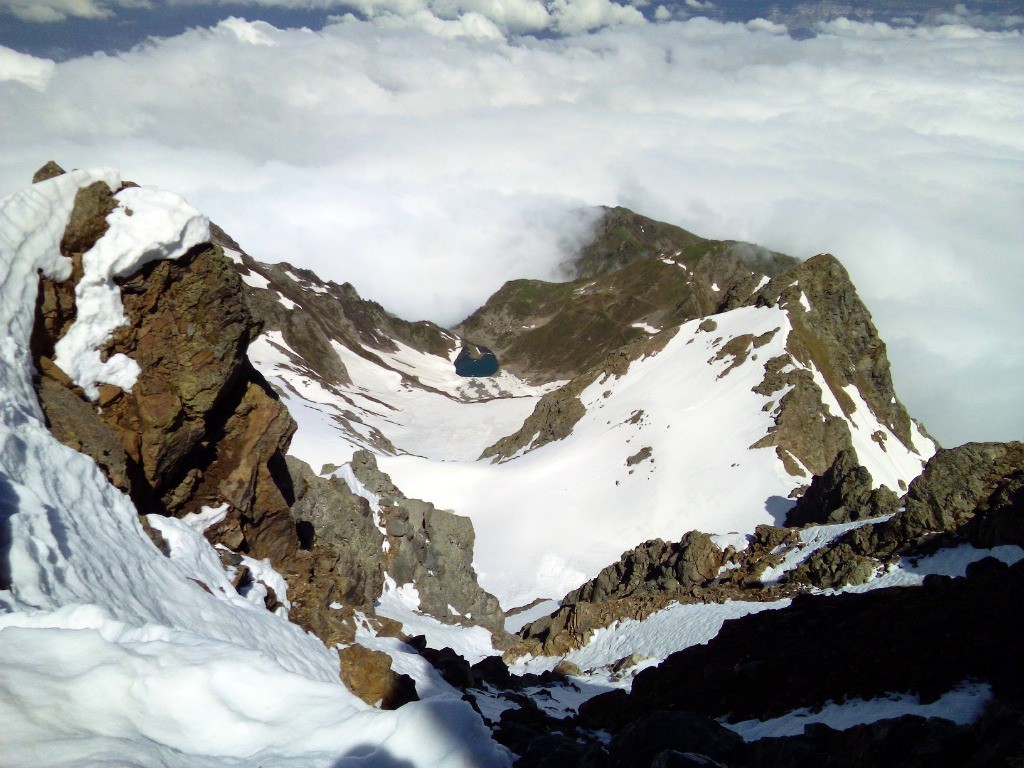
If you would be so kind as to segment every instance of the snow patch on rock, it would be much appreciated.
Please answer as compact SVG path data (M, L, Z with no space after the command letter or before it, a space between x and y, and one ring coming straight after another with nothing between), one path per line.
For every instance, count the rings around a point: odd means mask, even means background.
M76 320L56 345L54 362L94 400L99 396L98 384L108 383L130 392L140 373L139 365L123 354L114 354L104 361L98 349L108 341L116 328L127 323L115 277L127 276L153 260L179 258L195 246L210 240L209 220L177 194L149 187L121 189L115 196L119 206L107 216L108 230L82 258L83 275L75 290Z

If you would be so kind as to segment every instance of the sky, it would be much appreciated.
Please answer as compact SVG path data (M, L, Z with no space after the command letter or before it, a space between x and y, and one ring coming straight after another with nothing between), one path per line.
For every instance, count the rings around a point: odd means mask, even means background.
M113 165L127 178L181 192L261 261L289 261L356 288L402 317L456 324L511 277L549 278L589 232L592 205L622 205L709 237L749 240L802 258L828 251L844 262L888 346L897 393L941 444L1024 438L1024 301L1024 44L1018 19L980 18L969 4L918 27L903 21L822 21L810 37L764 19L730 22L702 18L693 3L626 5L604 0L271 0L227 4L206 0L0 0L0 196L22 188L49 158L68 168Z

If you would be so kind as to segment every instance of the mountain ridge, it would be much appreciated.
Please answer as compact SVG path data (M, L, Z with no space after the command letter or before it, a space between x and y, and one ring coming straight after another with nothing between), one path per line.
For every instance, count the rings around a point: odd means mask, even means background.
M219 618L208 631L186 614L224 616L241 609L252 632L270 626L286 668L341 682L367 704L398 708L399 720L377 719L381 729L435 711L462 723L467 764L510 764L489 733L527 765L666 765L685 747L676 741L641 759L629 740L657 731L660 703L639 703L665 674L654 663L713 639L726 620L736 618L719 647L764 622L812 628L830 605L815 590L866 591L882 604L898 585L916 607L955 575L949 594L998 594L992 615L1013 607L1013 589L1024 545L1021 488L1024 458L1019 442L940 449L898 403L884 346L840 261L825 254L798 264L755 246L701 238L621 209L604 210L606 245L592 243L564 284L535 284L536 300L511 301L523 285L500 288L470 326L485 328L488 315L519 326L503 342L397 318L347 284L329 283L291 264L260 264L214 224L175 258L154 260L111 275L125 320L100 345L101 360L134 360L139 376L128 386L96 380L96 394L58 365L55 349L75 322L90 322L91 307L77 298L86 260L135 198L138 218L159 198L107 172L65 174L48 164L28 196L49 201L41 229L18 231L29 207L5 200L4 264L27 270L17 254L36 231L53 235L52 277L42 277L26 335L25 360L34 364L40 431L95 460L97 493L111 499L125 554L169 584L149 580L144 598L122 585L117 547L54 543L49 560L16 559L0 573L0 621L28 621L23 602L37 590L61 631L62 594L108 606L142 632L211 632L233 648L263 648L259 637L240 638ZM35 465L32 492L52 506L34 518L12 470L23 459L1 440L0 500L5 506L4 546L27 552L46 524L79 535L67 498L49 496L49 469ZM770 764L771 756L842 741L820 733L755 751L704 719L686 726L734 746L706 754L729 765ZM978 751L975 732L1012 739L1013 725L954 731L935 724L930 739L956 741L957 756ZM459 354L494 349L503 368L491 377L464 377L454 370ZM117 592L100 596L65 578L80 571L96 586L105 578L145 607L135 620ZM1019 680L991 686L991 711L1019 712ZM552 357L534 373L530 355L545 347L534 333L552 324ZM601 318L612 332L574 337L576 318ZM609 716L635 678L631 724ZM880 727L856 732L891 756L897 752ZM167 215L175 222L199 221L178 198ZM792 711L782 704L770 712L751 697L752 714L762 718ZM592 738L594 722L610 728L611 744ZM108 511L94 504L89 513L98 532ZM860 690L837 682L828 695L855 695ZM24 428L5 414L4 434ZM162 610L159 601L171 595L180 608ZM958 682L953 670L933 692ZM548 597L521 614L511 608ZM985 680L991 668L966 665ZM140 254L165 246L140 243Z

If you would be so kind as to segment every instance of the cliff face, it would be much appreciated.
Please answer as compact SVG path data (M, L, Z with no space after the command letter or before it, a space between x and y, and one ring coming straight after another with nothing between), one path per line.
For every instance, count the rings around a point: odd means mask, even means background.
M295 550L295 537L287 506L293 501L282 457L295 426L285 408L245 357L246 348L258 329L242 298L241 282L231 264L213 244L198 245L180 259L155 261L118 282L126 320L101 351L106 358L122 353L138 363L140 374L130 392L106 383L93 404L53 362L54 348L76 317L75 290L82 277L82 257L107 230L106 218L115 207L112 191L102 181L80 191L60 248L76 267L70 281L41 280L32 348L40 377L38 393L50 426L60 439L93 457L117 486L128 492L142 513L181 515L226 502L232 509L218 536L234 550L280 559Z
M777 429L763 443L791 453L817 476L830 466L841 449L852 447L849 426L835 420L844 416L847 423L859 409L863 417L872 418L883 428L873 431L870 438L884 450L887 430L907 448L915 451L915 435L921 434L897 398L892 383L886 348L844 267L832 255L820 254L774 278L747 301L756 306L781 306L787 309L793 328L786 350L805 368L812 367L818 375L809 379L802 370L786 373L776 370L765 382L765 390L793 387L780 402L784 405L776 418ZM815 435L806 431L813 420L808 410L809 401L824 401L837 405L836 413L822 413L822 426Z

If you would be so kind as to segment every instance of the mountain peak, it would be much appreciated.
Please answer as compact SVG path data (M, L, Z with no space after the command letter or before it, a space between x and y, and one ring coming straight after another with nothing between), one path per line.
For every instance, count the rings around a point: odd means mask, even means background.
M1022 684L1003 670L1016 647L998 621L1019 581L1022 450L1019 444L970 445L939 453L893 392L885 347L841 262L825 253L801 263L751 244L706 239L621 209L605 209L599 231L566 282L511 281L454 331L400 319L356 291L289 263L263 264L176 195L126 184L114 170L58 172L2 204L0 311L12 354L0 358L0 626L13 702L33 702L56 690L68 730L97 734L115 755L151 743L143 728L176 724L146 756L218 764L220 732L196 748L194 714L176 711L186 698L244 740L270 766L307 758L306 743L325 744L321 763L407 738L427 746L409 764L510 764L498 740L529 760L541 755L607 764L660 764L684 747L734 764L773 765L796 744L832 749L849 739L884 740L887 727L867 725L850 737L824 731L751 747L735 733L758 733L770 724L733 722L735 715L805 718L794 707L826 709L855 694L892 697L891 685L925 685L936 697L1013 706ZM899 624L900 643L887 642L894 611L942 633L947 603L958 613L952 670L913 672L921 631ZM108 701L115 737L67 661L84 655L92 670L134 694ZM820 626L840 627L814 657L838 673L816 677L792 660ZM255 736L244 707L270 693L294 718L264 716ZM42 731L19 707L4 711L31 755ZM963 629L963 616L986 594L1000 601L984 613L988 638ZM77 355L61 354L83 320L92 327ZM484 358L501 367L478 376L459 362ZM871 595L817 596L815 590L855 588ZM696 702L698 676L718 691ZM278 760L275 744L296 741L302 746ZM842 671L846 657L859 659L857 681ZM658 714L665 706L700 710L702 715ZM79 746L47 733L77 761ZM778 668L786 672L787 698L777 698ZM867 626L875 645L850 648ZM718 685L738 671L749 686ZM610 744L594 739L590 726L609 730Z

